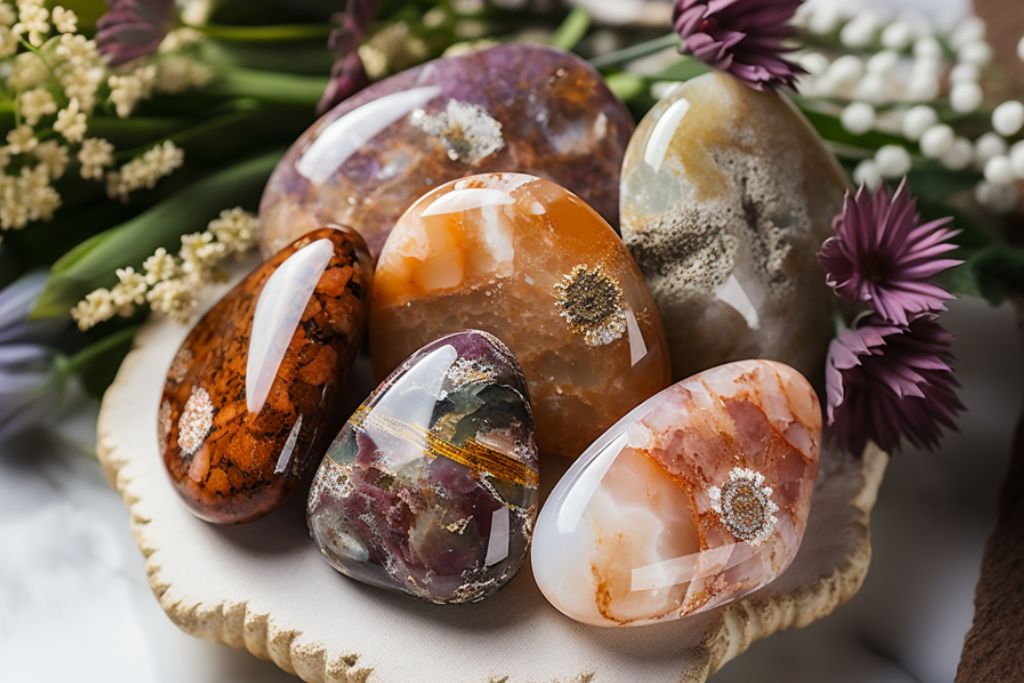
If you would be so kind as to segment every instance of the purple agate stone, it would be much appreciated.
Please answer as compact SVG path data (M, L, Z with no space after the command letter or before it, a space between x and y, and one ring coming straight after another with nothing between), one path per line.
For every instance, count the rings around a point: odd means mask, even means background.
M575 55L539 45L509 44L428 62L370 86L324 115L286 153L267 184L260 209L262 254L266 257L310 230L333 223L355 226L376 258L396 221L417 198L447 181L482 172L515 171L552 180L580 196L614 226L618 223L619 169L634 125L630 114L605 85L599 73Z
M364 583L406 593L439 604L478 602L493 594L514 577L525 560L537 511L539 474L532 416L525 381L513 354L496 337L480 331L464 331L440 339L418 350L387 378L346 423L320 465L308 498L307 513L310 532L326 560L341 573Z

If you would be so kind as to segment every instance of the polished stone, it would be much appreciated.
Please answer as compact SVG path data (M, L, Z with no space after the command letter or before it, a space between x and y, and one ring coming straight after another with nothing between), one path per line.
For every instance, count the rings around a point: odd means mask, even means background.
M368 584L399 591L439 604L479 602L496 592L515 576L525 559L537 512L539 473L531 412L525 381L513 355L497 338L483 332L467 331L441 338L416 352L369 397L342 429L320 466L309 495L307 510L312 536L328 562L345 575Z
M523 174L482 174L449 183L421 198L399 221L381 254L375 274L371 320L371 347L377 375L382 377L418 347L441 335L468 328L485 330L503 339L522 365L530 389L541 453L575 457L596 437L631 408L668 384L670 376L666 347L656 307L636 265L611 227L579 198L554 183Z
M365 331L371 275L370 257L359 234L346 228L316 230L302 237L255 270L208 311L187 336L168 370L158 417L158 432L163 461L177 492L197 516L215 523L247 522L278 507L324 451L343 422L340 397Z
M542 592L556 608L577 621L600 626L634 626L683 618L728 603L765 585L781 574L795 557L807 523L818 465L822 418L817 396L805 378L787 365L761 360L736 362L709 370L671 386L642 404L597 440L571 467L547 499L538 519L532 556L533 574Z
M835 159L803 116L781 94L756 92L725 73L711 73L686 82L662 99L643 120L629 144L622 174L622 236L648 281L664 322L676 379L728 361L756 357L788 363L816 381L822 375L826 348L832 334L830 305L834 301L815 257L820 245L831 233L831 220L841 209L846 179Z
M375 259L392 227L405 210L423 194L448 181L478 172L515 170L551 179L578 193L613 224L618 222L618 179L625 147L634 126L630 114L608 89L599 74L585 62L570 53L539 45L509 44L430 62L372 85L326 114L298 139L279 164L265 190L260 212L263 229L260 239L263 255L271 254L306 231L329 221L357 227Z

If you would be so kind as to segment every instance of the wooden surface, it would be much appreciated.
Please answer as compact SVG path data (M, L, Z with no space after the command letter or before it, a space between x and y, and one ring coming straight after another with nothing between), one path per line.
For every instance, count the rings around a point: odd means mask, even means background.
M309 681L391 681L584 680L701 681L755 641L785 628L802 627L825 616L856 593L865 577L870 557L868 519L888 458L872 448L860 460L826 453L805 540L793 566L766 589L716 611L675 623L635 629L600 629L573 623L546 604L526 570L496 596L480 605L437 607L357 584L335 573L319 556L305 529L302 495L294 497L288 506L253 524L221 528L201 522L186 510L168 482L156 446L156 412L165 369L187 330L169 321L147 324L103 401L98 428L98 454L130 510L135 538L145 558L150 586L171 620L188 633L250 651ZM558 474L548 466L542 483L549 488ZM361 393L370 386L364 377Z

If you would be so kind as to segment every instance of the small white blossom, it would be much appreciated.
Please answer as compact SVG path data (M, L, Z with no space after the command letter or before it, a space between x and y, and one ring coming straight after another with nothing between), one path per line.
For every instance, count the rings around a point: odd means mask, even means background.
M138 68L128 74L116 74L109 76L107 82L110 89L110 100L115 106L116 112L119 117L124 118L130 115L139 101L149 97L152 93L157 71L155 66L150 64Z
M972 82L976 82L979 78L980 74L977 65L966 63L959 63L950 71L949 78L951 83Z
M160 247L153 254L144 261L143 266L146 281L148 285L152 286L161 281L171 279L177 277L180 273L180 269L175 258L167 252L165 248Z
M65 173L69 160L68 148L60 143L56 140L49 140L38 145L32 153L46 168L51 180L55 180L61 178Z
M889 49L901 51L909 47L913 38L913 31L911 26L906 22L899 19L888 24L882 32L881 37L882 45Z
M974 147L969 139L958 137L953 142L950 148L940 159L943 166L951 170L963 170L969 166L974 157Z
M72 34L76 32L78 18L74 11L65 8L60 6L55 6L51 13L51 19L56 30L63 34Z
M985 164L984 171L984 176L987 181L993 185L1001 186L1014 184L1017 180L1012 163L1009 157L1005 155L999 155L992 158Z
M172 30L164 37L158 49L159 53L173 53L196 44L202 41L203 37L202 33L193 28L187 26ZM205 23L203 22L196 22L199 24Z
M0 26L9 27L13 25L17 20L17 16L13 6L6 1L0 0Z
M35 126L41 118L54 114L57 110L57 104L50 92L43 88L35 88L22 93L19 99L20 112L30 126Z
M0 59L8 57L17 51L18 43L17 37L9 27L0 25Z
M992 115L992 122L994 130L1000 134L1007 137L1015 135L1024 127L1024 104L1018 101L1011 100L1002 103L995 108Z
M181 238L181 244L180 257L182 261L182 270L187 274L201 274L210 270L225 257L227 250L224 244L216 242L212 233L206 232L185 234Z
M30 44L37 47L41 45L50 30L49 21L49 12L43 5L42 0L18 0L17 4L19 21L13 27L14 32L19 35L26 35Z
M930 127L921 135L919 143L920 148L923 155L930 158L940 158L950 149L953 144L955 137L953 129L949 126L945 124L938 124Z
M15 90L27 90L43 83L50 77L46 66L38 56L30 52L24 52L15 56L8 79L9 86Z
M885 145L878 149L875 155L875 160L878 165L878 168L883 178L892 179L898 178L904 175L910 171L912 164L912 160L909 153L906 148L898 145Z
M982 135L975 142L975 160L979 168L983 168L986 163L993 157L1007 153L1007 144L1005 140L994 132L990 132Z
M857 135L861 135L871 130L875 122L876 114L874 107L866 102L852 102L844 108L841 113L840 120L844 128L848 131Z
M147 300L154 311L164 314L180 322L187 322L197 303L194 286L188 279L180 278L159 282L147 293Z
M1004 214L1012 212L1016 207L1019 199L1016 185L995 185L982 180L975 188L975 199L981 206L995 213Z
M854 168L853 177L856 183L865 185L872 190L876 189L882 182L882 177L877 164L873 159L864 159Z
M1009 149L1009 157L1015 173L1019 179L1024 180L1024 141L1018 141Z
M103 138L86 138L82 143L77 156L80 166L81 176L86 179L102 179L105 167L113 163L113 145Z
M938 117L934 109L926 105L917 105L907 110L903 115L901 125L901 129L904 136L912 140L919 140L928 129L937 123Z
M246 251L252 246L258 222L258 218L238 207L221 212L218 218L209 223L208 230L228 251L239 253Z
M979 85L974 82L962 82L953 84L950 93L950 104L955 111L962 113L969 113L978 109L982 103L983 99L983 93Z
M118 170L107 174L107 191L109 196L125 200L132 191L142 188L152 189L160 178L167 176L184 163L184 152L170 141L165 141L161 144L155 145L140 156L127 163Z
M117 312L110 290L103 288L91 292L71 310L71 317L77 324L80 330L85 331L99 323L112 318Z
M982 40L967 44L958 50L958 57L961 62L969 63L979 66L984 66L990 63L992 59L992 47Z
M193 59L179 55L169 55L160 59L157 65L157 75L155 81L155 89L160 92L174 94L193 88L200 87L209 82L213 75L209 67Z
M132 267L118 268L115 272L119 282L111 291L111 297L115 306L119 308L119 314L126 316L133 314L135 306L145 303L148 286L145 278L142 274L138 273Z
M80 110L78 99L72 99L67 107L58 112L56 121L53 126L54 131L60 133L64 138L70 142L78 142L82 140L87 129L87 118L85 113Z
M9 151L13 154L26 153L30 152L34 149L38 142L31 127L25 123L9 131L6 137Z
M95 41L91 40L80 34L62 34L57 42L56 54L71 65L82 67L91 66L97 58L99 53Z

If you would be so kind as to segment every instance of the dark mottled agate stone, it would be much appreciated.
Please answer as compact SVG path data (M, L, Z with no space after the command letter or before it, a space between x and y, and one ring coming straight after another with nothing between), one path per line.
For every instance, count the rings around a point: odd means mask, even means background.
M361 236L347 228L316 230L297 240L247 276L198 322L177 352L168 372L158 415L158 434L163 461L176 490L195 515L213 523L248 522L277 508L324 451L343 420L341 392L365 332L371 271L370 258Z
M299 138L279 164L266 187L260 211L263 230L260 239L262 254L269 255L306 231L329 222L357 226L375 259L394 223L418 197L450 180L486 171L516 171L550 179L578 194L614 226L618 221L619 170L633 126L630 114L608 89L598 73L584 61L564 51L538 45L510 44L429 62L371 86L327 113Z
M485 332L469 331L449 335L418 350L375 391L344 426L320 466L309 495L307 513L312 536L330 564L345 575L371 585L404 592L438 604L476 602L489 597L514 577L524 562L537 512L539 475L532 416L525 382L516 360L502 342Z

